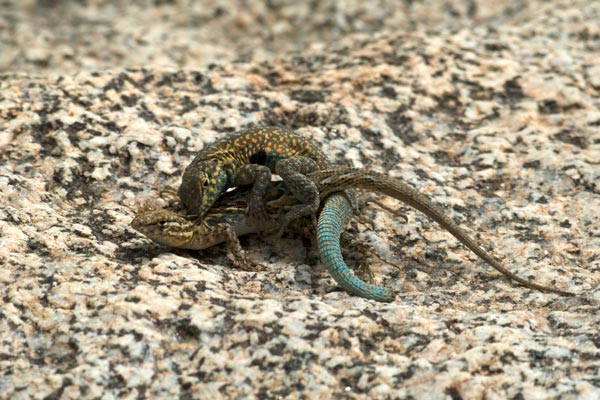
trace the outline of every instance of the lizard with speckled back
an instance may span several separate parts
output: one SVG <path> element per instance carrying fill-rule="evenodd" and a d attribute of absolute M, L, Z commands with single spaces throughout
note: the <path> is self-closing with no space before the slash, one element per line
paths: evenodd
<path fill-rule="evenodd" d="M 304 174 L 320 169 L 331 167 L 331 163 L 314 142 L 294 132 L 277 128 L 264 128 L 256 127 L 230 134 L 208 146 L 199 152 L 184 172 L 178 194 L 182 204 L 192 213 L 198 215 L 197 223 L 202 222 L 202 217 L 228 188 L 253 184 L 248 200 L 247 214 L 254 225 L 258 226 L 270 219 L 265 210 L 264 197 L 271 181 L 271 172 L 275 171 L 301 204 L 294 205 L 279 221 L 279 228 L 276 237 L 280 237 L 290 222 L 297 218 L 310 215 L 316 225 L 316 216 L 320 203 L 319 192 L 314 182 Z M 388 289 L 366 283 L 351 274 L 344 274 L 347 268 L 331 269 L 332 276 L 347 290 L 355 294 L 384 301 L 391 301 L 393 296 Z M 324 203 L 323 210 L 328 215 L 334 213 L 342 225 L 348 221 L 353 213 L 355 199 L 351 192 L 346 191 L 332 194 Z M 212 228 L 211 236 L 227 237 L 231 248 L 239 248 L 239 242 L 235 241 L 236 233 L 229 223 L 223 222 Z M 327 251 L 328 258 L 336 253 Z"/>
<path fill-rule="evenodd" d="M 419 210 L 438 223 L 487 263 L 510 279 L 514 280 L 529 288 L 571 296 L 571 292 L 544 286 L 528 281 L 514 274 L 503 267 L 472 239 L 469 235 L 445 215 L 443 211 L 415 189 L 399 180 L 378 173 L 360 169 L 344 168 L 333 168 L 310 173 L 306 175 L 316 186 L 322 198 L 326 198 L 331 193 L 350 188 L 359 188 L 382 193 L 395 198 Z M 383 301 L 393 301 L 394 295 L 389 289 L 364 282 L 354 275 L 347 267 L 341 255 L 339 239 L 341 231 L 353 211 L 348 201 L 343 202 L 344 196 L 329 196 L 320 214 L 317 229 L 317 243 L 322 260 L 334 278 L 345 290 L 362 297 Z M 153 209 L 140 209 L 132 225 L 136 229 L 158 243 L 168 246 L 192 249 L 203 249 L 223 241 L 231 242 L 232 238 L 219 234 L 214 228 L 216 224 L 213 217 L 208 216 L 202 225 L 194 224 L 172 211 Z M 226 213 L 218 212 L 219 218 L 227 218 L 237 235 L 273 229 L 278 224 L 274 221 L 265 221 L 260 225 L 249 223 L 247 218 L 242 213 L 231 210 Z M 242 250 L 234 234 L 230 249 L 235 252 Z M 238 253 L 237 260 L 244 260 Z M 269 202 L 271 207 L 278 202 Z M 292 167 L 296 161 L 291 161 Z"/>
<path fill-rule="evenodd" d="M 330 167 L 331 163 L 314 142 L 292 131 L 276 128 L 255 127 L 230 134 L 201 150 L 185 170 L 178 193 L 182 203 L 191 213 L 197 214 L 199 220 L 216 201 L 228 188 L 249 185 L 253 185 L 248 200 L 247 214 L 253 220 L 257 221 L 268 218 L 263 198 L 271 181 L 271 173 L 275 171 L 290 188 L 302 188 L 302 193 L 293 193 L 301 203 L 293 207 L 284 219 L 277 236 L 281 236 L 286 225 L 293 219 L 306 215 L 315 214 L 319 206 L 319 193 L 313 182 L 304 176 L 306 172 Z M 309 165 L 310 169 L 303 167 Z"/>

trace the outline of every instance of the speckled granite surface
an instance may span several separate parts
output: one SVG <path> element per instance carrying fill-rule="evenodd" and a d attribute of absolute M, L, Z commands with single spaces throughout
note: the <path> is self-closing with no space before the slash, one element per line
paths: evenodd
<path fill-rule="evenodd" d="M 46 36 L 39 5 L 31 0 L 22 7 L 4 3 L 0 86 L 0 398 L 330 398 L 600 398 L 600 94 L 600 2 L 444 2 L 406 2 L 394 13 L 365 10 L 327 1 L 321 13 L 285 4 L 244 15 L 251 28 L 232 31 L 216 17 L 208 27 L 189 16 L 198 26 L 177 27 L 176 11 L 184 2 L 166 2 L 139 15 L 154 22 L 144 30 L 130 24 L 139 2 L 121 12 L 96 1 L 70 10 L 86 23 L 60 26 Z M 339 163 L 373 168 L 405 179 L 442 204 L 513 271 L 542 283 L 584 294 L 571 299 L 531 291 L 507 281 L 420 214 L 406 209 L 406 224 L 375 208 L 369 212 L 374 228 L 354 224 L 349 231 L 371 243 L 379 254 L 402 266 L 399 270 L 377 261 L 373 265 L 378 281 L 399 291 L 395 303 L 381 304 L 341 293 L 302 241 L 289 236 L 279 255 L 268 241 L 253 236 L 242 241 L 254 260 L 270 265 L 269 273 L 250 273 L 233 270 L 220 250 L 196 253 L 159 248 L 127 227 L 137 206 L 166 185 L 177 185 L 181 172 L 199 148 L 223 134 L 256 123 L 284 125 L 315 139 Z M 349 26 L 323 38 L 335 43 L 317 43 L 314 36 L 329 26 L 323 20 Z M 213 3 L 202 9 L 231 18 L 235 3 Z M 277 28 L 288 34 L 297 23 L 303 26 L 303 42 L 290 35 L 273 40 Z M 47 2 L 49 25 L 66 2 Z M 76 29 L 98 35 L 73 39 Z M 204 47 L 207 31 L 219 40 Z M 68 44 L 69 51 L 52 41 L 58 37 Z M 99 19 L 96 28 L 82 14 Z M 390 2 L 381 2 L 380 10 L 389 10 Z M 107 25 L 107 15 L 119 16 Z"/>

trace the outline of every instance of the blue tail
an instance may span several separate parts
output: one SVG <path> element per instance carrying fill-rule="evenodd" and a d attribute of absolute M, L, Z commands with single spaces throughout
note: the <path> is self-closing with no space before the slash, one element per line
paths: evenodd
<path fill-rule="evenodd" d="M 352 294 L 366 298 L 384 302 L 391 302 L 395 297 L 391 290 L 381 286 L 378 286 L 367 283 L 355 276 L 345 263 L 341 253 L 340 238 L 344 225 L 349 221 L 353 211 L 351 204 L 343 193 L 335 193 L 328 197 L 322 210 L 319 216 L 317 230 L 317 240 L 319 252 L 322 260 L 333 277 L 345 290 Z"/>

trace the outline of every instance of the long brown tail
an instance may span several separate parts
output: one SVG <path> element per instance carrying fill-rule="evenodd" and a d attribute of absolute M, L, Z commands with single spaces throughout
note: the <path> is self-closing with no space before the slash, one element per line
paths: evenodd
<path fill-rule="evenodd" d="M 355 168 L 332 168 L 309 174 L 310 179 L 315 182 L 323 197 L 337 191 L 356 188 L 379 192 L 395 198 L 420 211 L 438 223 L 483 260 L 488 264 L 509 278 L 520 283 L 525 286 L 536 290 L 551 292 L 567 296 L 574 296 L 574 293 L 540 285 L 529 281 L 514 274 L 506 269 L 488 253 L 482 248 L 462 229 L 447 216 L 439 207 L 432 203 L 429 199 L 407 184 L 397 179 L 391 178 L 383 174 Z"/>

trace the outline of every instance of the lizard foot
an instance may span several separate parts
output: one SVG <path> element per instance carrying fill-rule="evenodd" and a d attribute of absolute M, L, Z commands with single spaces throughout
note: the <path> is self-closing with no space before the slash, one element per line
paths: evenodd
<path fill-rule="evenodd" d="M 357 277 L 362 280 L 368 283 L 374 283 L 374 275 L 368 263 L 362 263 L 354 272 Z"/>
<path fill-rule="evenodd" d="M 256 262 L 248 258 L 244 255 L 238 256 L 232 254 L 228 254 L 228 258 L 231 260 L 234 265 L 234 267 L 243 271 L 254 272 L 263 271 L 267 269 L 267 266 Z"/>
<path fill-rule="evenodd" d="M 282 219 L 278 229 L 276 227 L 272 230 L 265 232 L 265 237 L 271 240 L 279 241 L 282 237 L 284 233 L 292 221 L 286 214 Z M 312 214 L 311 217 L 312 230 L 313 232 L 317 225 L 317 220 L 316 215 Z"/>
<path fill-rule="evenodd" d="M 177 193 L 177 190 L 171 187 L 166 187 L 159 191 L 159 197 L 167 203 L 167 207 L 175 209 L 181 208 L 181 205 L 179 197 Z"/>
<path fill-rule="evenodd" d="M 399 218 L 404 220 L 404 223 L 408 223 L 408 217 L 403 213 L 397 210 L 395 210 L 387 206 L 377 199 L 370 199 L 366 201 L 366 204 L 371 204 L 371 203 L 376 205 L 382 209 L 398 217 Z"/>

